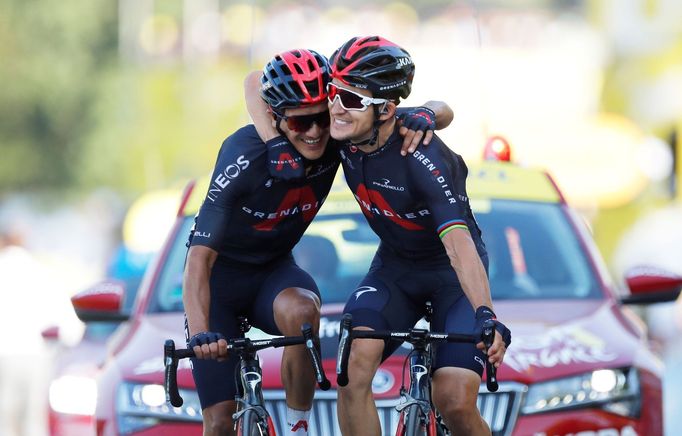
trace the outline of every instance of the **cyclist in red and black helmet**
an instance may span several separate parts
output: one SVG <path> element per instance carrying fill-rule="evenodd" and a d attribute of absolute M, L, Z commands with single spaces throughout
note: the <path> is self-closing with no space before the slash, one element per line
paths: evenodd
<path fill-rule="evenodd" d="M 487 253 L 466 192 L 467 168 L 463 158 L 451 151 L 435 134 L 429 146 L 421 148 L 406 158 L 400 155 L 401 138 L 397 135 L 396 106 L 410 93 L 415 67 L 409 53 L 386 39 L 376 36 L 350 39 L 330 57 L 332 80 L 328 86 L 331 120 L 330 132 L 333 139 L 339 141 L 345 178 L 370 225 L 381 241 L 370 270 L 346 303 L 344 313 L 353 314 L 353 324 L 361 328 L 403 331 L 412 327 L 424 314 L 427 300 L 432 306 L 431 328 L 436 331 L 479 333 L 485 320 L 495 319 L 487 276 Z M 490 430 L 475 406 L 486 357 L 495 367 L 500 365 L 512 335 L 503 324 L 495 320 L 497 328 L 495 342 L 485 356 L 483 344 L 442 344 L 437 347 L 433 367 L 432 399 L 453 434 L 479 435 L 490 434 Z M 372 392 L 372 380 L 381 362 L 395 350 L 381 341 L 353 340 L 348 369 L 349 385 L 339 388 L 338 412 L 340 427 L 344 435 L 372 436 L 382 434 Z M 430 118 L 431 114 L 424 112 L 423 117 Z"/>
<path fill-rule="evenodd" d="M 375 99 L 385 99 L 399 103 L 401 98 L 405 98 L 410 94 L 415 68 L 409 53 L 392 42 L 378 36 L 372 36 L 361 38 L 352 38 L 334 52 L 330 59 L 332 67 L 332 77 L 342 84 L 369 91 Z M 374 117 L 372 136 L 366 140 L 366 144 L 372 145 L 376 144 L 379 126 L 386 121 L 380 118 L 380 106 L 372 105 Z"/>
<path fill-rule="evenodd" d="M 325 200 L 339 165 L 338 150 L 328 146 L 330 118 L 326 98 L 329 71 L 327 59 L 311 50 L 298 49 L 278 54 L 267 63 L 261 78 L 256 78 L 256 99 L 265 107 L 253 118 L 265 117 L 263 131 L 274 132 L 263 141 L 253 125 L 242 127 L 225 140 L 219 152 L 208 190 L 191 234 L 183 285 L 183 299 L 186 315 L 186 338 L 198 358 L 193 359 L 192 371 L 201 403 L 205 435 L 233 434 L 232 414 L 236 409 L 234 375 L 236 359 L 227 355 L 225 337 L 235 337 L 238 333 L 237 317 L 245 315 L 253 325 L 272 335 L 299 335 L 302 323 L 310 323 L 316 332 L 319 326 L 320 296 L 318 287 L 310 275 L 297 266 L 291 252 Z M 287 421 L 291 435 L 305 435 L 314 393 L 314 377 L 304 347 L 286 347 L 282 362 L 282 377 L 287 397 Z"/>
<path fill-rule="evenodd" d="M 329 80 L 329 67 L 327 59 L 323 56 L 312 50 L 297 49 L 278 54 L 264 67 L 261 81 L 262 87 L 261 95 L 271 108 L 279 111 L 283 109 L 315 104 L 326 101 L 326 84 Z"/>
<path fill-rule="evenodd" d="M 310 323 L 316 332 L 319 325 L 320 294 L 314 279 L 296 264 L 291 253 L 327 196 L 338 167 L 338 154 L 327 150 L 329 119 L 325 87 L 329 72 L 327 59 L 310 50 L 292 50 L 275 55 L 265 66 L 264 94 L 273 108 L 280 136 L 266 143 L 261 140 L 253 125 L 244 126 L 228 137 L 220 149 L 208 190 L 192 230 L 183 283 L 183 299 L 186 315 L 186 338 L 197 357 L 193 361 L 192 369 L 202 409 L 205 435 L 233 434 L 232 414 L 236 411 L 234 370 L 238 359 L 227 355 L 225 338 L 235 337 L 239 334 L 237 317 L 246 315 L 251 324 L 272 335 L 299 335 L 302 323 Z M 292 421 L 293 435 L 306 434 L 308 412 L 311 408 L 314 391 L 314 375 L 304 347 L 287 347 L 282 358 L 282 377 L 287 397 L 287 421 Z M 317 170 L 306 173 L 313 165 Z"/>

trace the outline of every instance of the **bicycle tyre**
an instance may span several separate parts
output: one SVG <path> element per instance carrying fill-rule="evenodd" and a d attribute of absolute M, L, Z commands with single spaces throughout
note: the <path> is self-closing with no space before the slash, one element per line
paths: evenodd
<path fill-rule="evenodd" d="M 426 424 L 426 420 L 420 407 L 416 405 L 414 405 L 405 409 L 401 412 L 400 421 L 403 425 L 399 424 L 398 429 L 397 436 L 436 436 L 435 417 L 431 411 L 427 426 Z"/>
<path fill-rule="evenodd" d="M 268 436 L 275 433 L 268 433 L 268 429 L 259 417 L 257 413 L 252 410 L 247 410 L 240 418 L 237 424 L 237 436 Z"/>

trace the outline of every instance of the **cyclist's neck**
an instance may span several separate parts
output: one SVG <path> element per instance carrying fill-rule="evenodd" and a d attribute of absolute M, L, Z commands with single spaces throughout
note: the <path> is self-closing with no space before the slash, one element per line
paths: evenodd
<path fill-rule="evenodd" d="M 371 153 L 375 151 L 384 146 L 391 136 L 396 126 L 396 122 L 394 116 L 381 124 L 379 127 L 378 135 L 376 143 L 372 145 L 368 144 L 358 145 L 358 149 L 365 153 Z M 373 134 L 370 131 L 369 135 Z"/>

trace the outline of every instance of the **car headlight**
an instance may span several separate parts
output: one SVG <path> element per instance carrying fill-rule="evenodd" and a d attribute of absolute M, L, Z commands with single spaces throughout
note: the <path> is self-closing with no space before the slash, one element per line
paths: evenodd
<path fill-rule="evenodd" d="M 202 422 L 201 408 L 197 392 L 194 390 L 180 389 L 179 392 L 184 401 L 182 406 L 177 408 L 172 406 L 166 402 L 164 387 L 158 384 L 142 384 L 123 382 L 119 387 L 117 397 L 117 417 L 119 434 L 126 434 L 141 430 L 156 425 L 162 421 L 183 421 Z"/>
<path fill-rule="evenodd" d="M 58 413 L 69 414 L 92 416 L 95 412 L 97 397 L 97 387 L 96 382 L 93 378 L 89 377 L 69 375 L 64 375 L 52 381 L 49 387 L 49 402 L 51 409 Z"/>
<path fill-rule="evenodd" d="M 633 368 L 623 368 L 619 369 L 606 369 L 598 370 L 571 377 L 533 384 L 529 387 L 521 410 L 523 414 L 532 414 L 578 408 L 595 407 L 620 415 L 634 417 L 638 416 L 640 411 L 640 386 L 637 371 Z"/>

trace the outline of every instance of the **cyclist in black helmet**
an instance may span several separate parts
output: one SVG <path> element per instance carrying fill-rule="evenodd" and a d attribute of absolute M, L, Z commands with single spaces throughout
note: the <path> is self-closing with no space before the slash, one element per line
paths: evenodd
<path fill-rule="evenodd" d="M 440 331 L 480 333 L 486 319 L 495 319 L 487 276 L 487 255 L 480 231 L 470 207 L 465 185 L 467 173 L 466 163 L 434 135 L 430 146 L 421 148 L 406 158 L 399 153 L 401 140 L 396 131 L 396 105 L 410 94 L 415 67 L 410 54 L 394 43 L 378 36 L 350 39 L 330 57 L 332 82 L 328 85 L 331 119 L 330 135 L 341 144 L 342 163 L 346 179 L 370 225 L 382 240 L 368 274 L 348 300 L 344 312 L 353 314 L 353 324 L 363 329 L 386 330 L 403 330 L 411 328 L 423 316 L 427 300 L 433 305 L 432 330 Z M 489 428 L 477 410 L 476 401 L 486 357 L 496 366 L 500 365 L 512 335 L 502 323 L 496 321 L 496 339 L 485 357 L 483 344 L 444 344 L 437 347 L 433 377 L 433 401 L 453 434 L 479 435 L 491 433 Z M 353 342 L 349 363 L 349 385 L 339 388 L 338 415 L 343 434 L 368 436 L 381 434 L 378 417 L 372 396 L 371 383 L 379 364 L 394 351 L 379 341 L 359 340 Z"/>
<path fill-rule="evenodd" d="M 330 119 L 326 101 L 326 86 L 329 80 L 329 68 L 326 58 L 311 50 L 296 49 L 278 54 L 265 65 L 262 83 L 262 97 L 270 108 L 271 120 L 280 135 L 265 143 L 259 137 L 253 124 L 242 127 L 226 139 L 220 149 L 209 187 L 191 233 L 183 286 L 183 299 L 186 315 L 186 338 L 198 358 L 192 359 L 192 368 L 202 408 L 205 435 L 233 433 L 232 414 L 235 410 L 234 370 L 236 359 L 227 355 L 225 338 L 238 335 L 237 317 L 245 315 L 253 325 L 268 333 L 276 335 L 299 335 L 302 323 L 310 323 L 316 332 L 319 324 L 320 296 L 318 287 L 310 276 L 296 265 L 291 252 L 325 200 L 339 165 L 338 152 L 327 146 Z M 284 351 L 281 372 L 287 396 L 287 421 L 292 435 L 307 434 L 307 424 L 314 392 L 314 376 L 304 346 L 289 347 Z"/>

